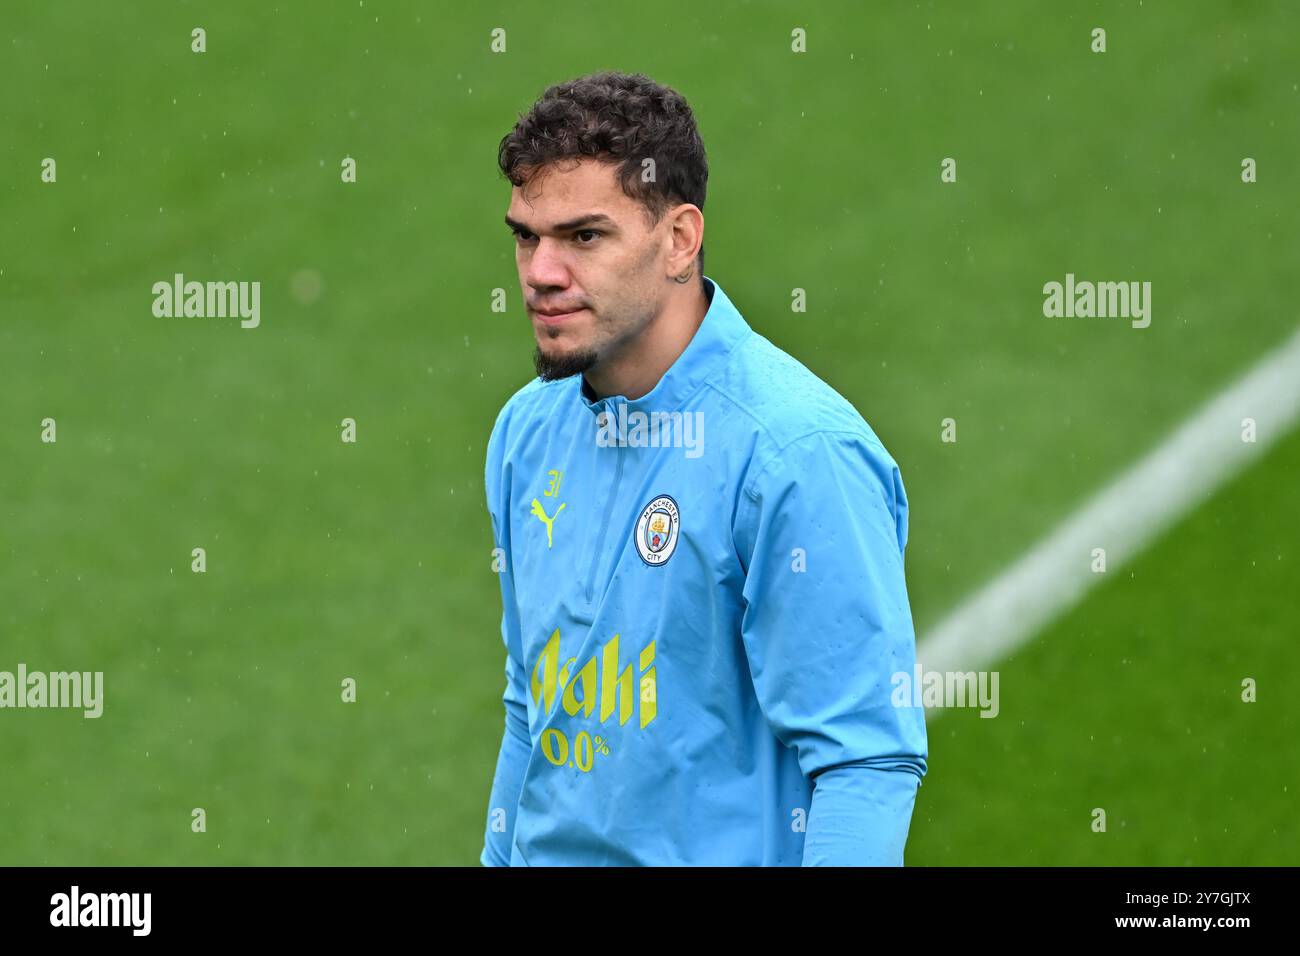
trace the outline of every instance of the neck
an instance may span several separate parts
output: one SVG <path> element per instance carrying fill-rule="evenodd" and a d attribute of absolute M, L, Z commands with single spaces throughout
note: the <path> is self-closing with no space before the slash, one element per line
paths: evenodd
<path fill-rule="evenodd" d="M 710 304 L 702 281 L 697 279 L 675 290 L 667 305 L 638 336 L 584 374 L 587 384 L 598 399 L 618 394 L 635 401 L 650 392 L 687 347 L 702 323 Z"/>

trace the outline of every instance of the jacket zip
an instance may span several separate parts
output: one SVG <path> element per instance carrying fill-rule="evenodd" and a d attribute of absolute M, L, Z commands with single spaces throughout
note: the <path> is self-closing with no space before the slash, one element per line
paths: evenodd
<path fill-rule="evenodd" d="M 615 445 L 610 449 L 602 449 L 602 451 L 613 451 L 616 456 L 616 465 L 612 489 L 609 495 L 596 545 L 587 574 L 587 590 L 586 599 L 588 606 L 592 605 L 595 582 L 595 573 L 600 561 L 614 508 L 617 499 L 623 471 L 626 451 L 620 446 Z"/>

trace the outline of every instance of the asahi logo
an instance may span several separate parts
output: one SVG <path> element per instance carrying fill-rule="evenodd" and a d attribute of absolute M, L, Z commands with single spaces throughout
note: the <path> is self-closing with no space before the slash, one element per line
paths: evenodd
<path fill-rule="evenodd" d="M 256 328 L 260 323 L 260 281 L 185 281 L 183 274 L 177 273 L 171 282 L 160 281 L 153 284 L 152 291 L 154 295 L 153 315 L 160 318 L 241 318 L 241 328 Z"/>
<path fill-rule="evenodd" d="M 631 662 L 620 672 L 620 635 L 616 634 L 579 667 L 575 658 L 570 658 L 560 666 L 560 630 L 556 628 L 534 664 L 530 684 L 534 704 L 549 715 L 558 701 L 568 715 L 592 718 L 599 702 L 599 722 L 604 723 L 617 713 L 618 725 L 623 726 L 636 712 L 640 728 L 644 728 L 657 717 L 657 687 L 655 662 L 656 642 L 652 640 L 634 655 L 639 676 L 635 676 Z"/>

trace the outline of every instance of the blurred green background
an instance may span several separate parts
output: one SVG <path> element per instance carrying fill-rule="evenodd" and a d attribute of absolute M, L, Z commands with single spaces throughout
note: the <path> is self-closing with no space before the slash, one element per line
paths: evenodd
<path fill-rule="evenodd" d="M 499 600 L 483 493 L 484 446 L 499 405 L 533 374 L 496 144 L 547 85 L 602 68 L 646 73 L 690 99 L 710 156 L 706 268 L 754 325 L 856 404 L 900 463 L 912 507 L 907 573 L 919 634 L 1294 329 L 1300 106 L 1299 12 L 1283 4 L 1089 3 L 661 3 L 631 7 L 585 3 L 82 3 L 6 5 L 0 27 L 0 670 L 104 670 L 106 713 L 0 710 L 0 864 L 476 864 L 502 722 Z M 1280 864 L 1300 862 L 1297 623 L 1300 439 L 1292 435 L 1002 666 L 1000 720 L 957 710 L 937 720 L 908 850 L 909 864 Z M 1065 277 L 1152 281 L 1153 324 L 1043 318 L 1041 286 Z M 155 319 L 151 285 L 185 277 L 262 282 L 261 328 L 243 331 L 234 319 Z M 1259 680 L 1259 703 L 1238 702 L 1241 677 Z M 1090 832 L 1094 806 L 1108 808 L 1109 833 Z M 957 158 L 958 182 L 939 183 L 942 158 Z M 792 28 L 807 29 L 808 53 L 790 53 Z M 793 287 L 807 289 L 809 312 L 790 313 Z M 1240 182 L 1244 156 L 1258 160 L 1259 182 Z M 357 679 L 358 703 L 340 702 L 342 678 Z M 952 416 L 960 441 L 940 443 L 940 420 Z M 357 183 L 340 182 L 342 157 L 357 159 Z M 339 441 L 342 418 L 357 420 L 357 444 Z M 43 418 L 57 419 L 57 444 L 39 441 Z M 207 549 L 207 573 L 190 572 L 192 548 Z M 491 312 L 492 289 L 508 290 L 509 312 Z M 207 53 L 190 52 L 192 28 L 207 30 Z M 207 810 L 207 833 L 190 832 L 192 808 Z M 57 160 L 57 183 L 40 182 L 43 158 Z M 1096 26 L 1107 29 L 1108 52 L 1089 51 Z M 496 27 L 506 29 L 506 53 L 488 48 Z"/>

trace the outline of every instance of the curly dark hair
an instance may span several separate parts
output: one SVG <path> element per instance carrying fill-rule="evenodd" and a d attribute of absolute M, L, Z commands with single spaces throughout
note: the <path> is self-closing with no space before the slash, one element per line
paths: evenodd
<path fill-rule="evenodd" d="M 689 105 L 681 94 L 642 75 L 604 70 L 549 87 L 500 142 L 498 158 L 501 171 L 517 188 L 550 163 L 571 158 L 591 157 L 619 166 L 618 177 L 624 194 L 644 205 L 651 226 L 660 221 L 670 205 L 686 202 L 704 208 L 708 174 L 706 152 Z M 641 180 L 644 159 L 653 158 L 655 175 L 652 181 Z M 701 278 L 704 270 L 703 243 L 697 256 Z"/>

